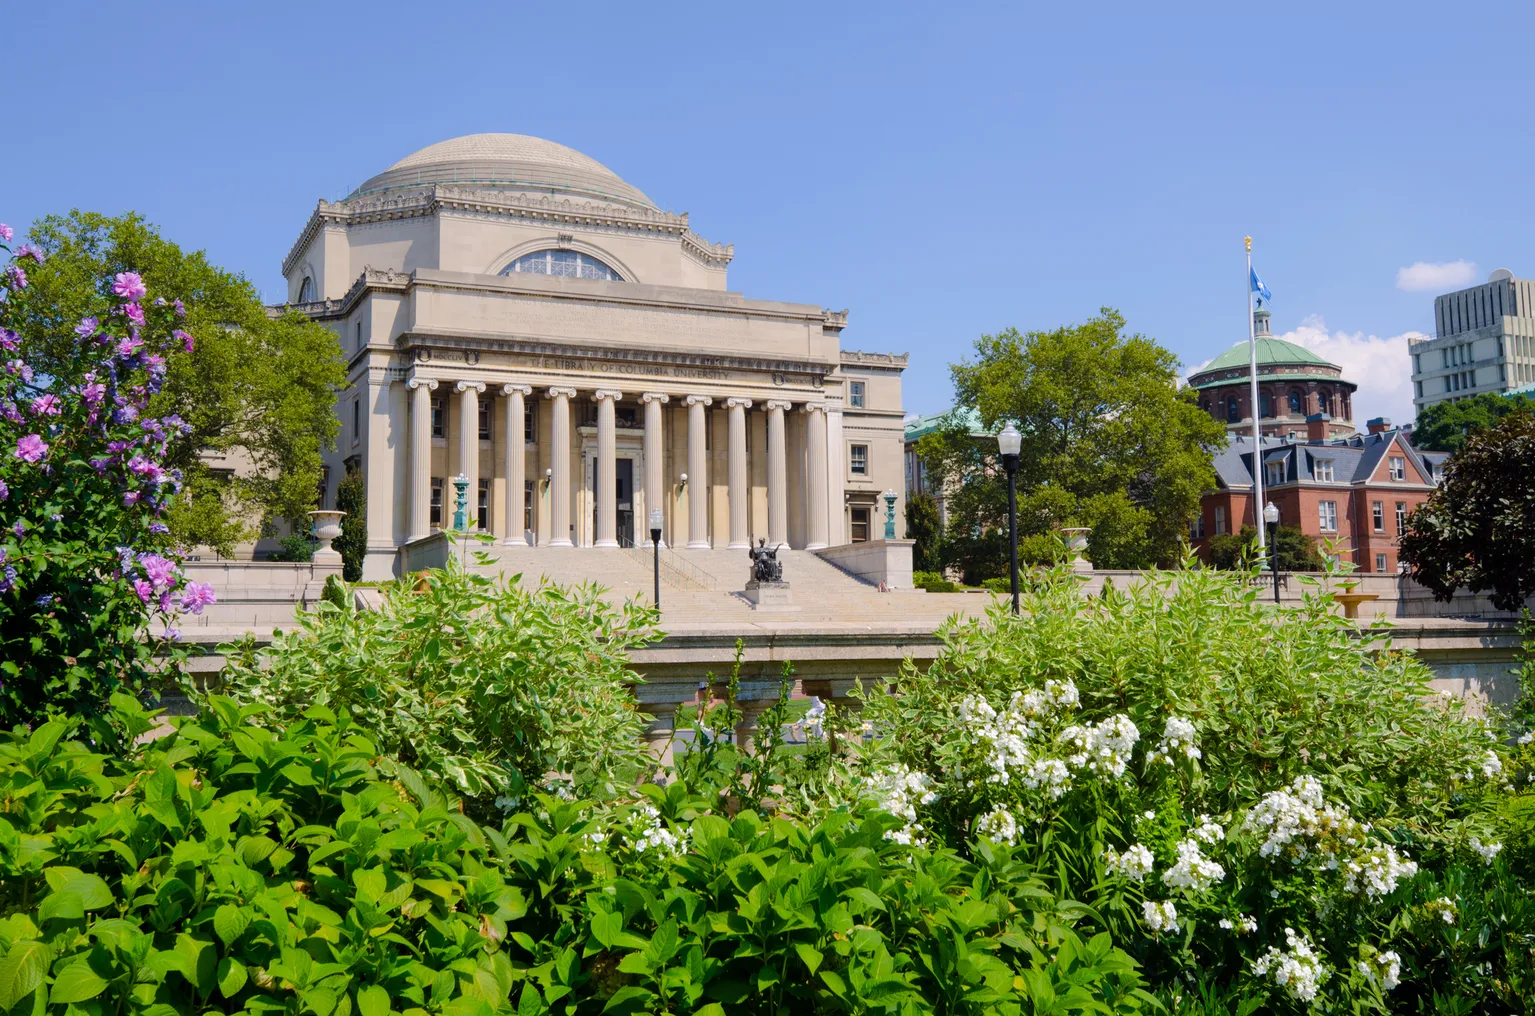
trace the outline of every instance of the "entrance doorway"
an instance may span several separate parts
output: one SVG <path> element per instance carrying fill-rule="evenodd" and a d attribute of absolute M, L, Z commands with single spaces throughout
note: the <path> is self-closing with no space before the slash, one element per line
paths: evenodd
<path fill-rule="evenodd" d="M 635 545 L 634 508 L 634 459 L 620 457 L 615 460 L 616 484 L 616 539 L 621 547 L 631 547 Z"/>

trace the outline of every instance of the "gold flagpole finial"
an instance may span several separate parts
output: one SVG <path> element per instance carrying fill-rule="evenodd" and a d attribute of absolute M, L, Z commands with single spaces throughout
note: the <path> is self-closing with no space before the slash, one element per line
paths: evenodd
<path fill-rule="evenodd" d="M 1252 240 L 1251 236 L 1244 237 L 1245 248 L 1247 253 L 1250 253 L 1252 248 Z"/>

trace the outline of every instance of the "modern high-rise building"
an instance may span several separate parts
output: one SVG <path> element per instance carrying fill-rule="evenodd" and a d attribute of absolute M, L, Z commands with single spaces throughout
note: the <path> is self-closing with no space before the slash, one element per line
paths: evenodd
<path fill-rule="evenodd" d="M 1420 412 L 1429 405 L 1488 392 L 1501 393 L 1535 382 L 1535 281 L 1516 279 L 1508 269 L 1494 270 L 1486 283 L 1435 298 L 1436 335 L 1431 338 L 1408 339 L 1412 362 L 1415 410 Z"/>

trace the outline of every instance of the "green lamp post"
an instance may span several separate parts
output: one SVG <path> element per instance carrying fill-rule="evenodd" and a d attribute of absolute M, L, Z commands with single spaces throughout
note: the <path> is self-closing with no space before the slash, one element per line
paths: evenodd
<path fill-rule="evenodd" d="M 898 497 L 893 490 L 888 490 L 882 495 L 886 503 L 886 512 L 884 534 L 884 540 L 896 540 L 895 517 L 895 503 Z"/>
<path fill-rule="evenodd" d="M 467 490 L 469 483 L 468 477 L 461 473 L 452 479 L 455 490 L 455 507 L 453 519 L 453 528 L 461 532 L 467 530 L 468 526 L 467 511 Z"/>

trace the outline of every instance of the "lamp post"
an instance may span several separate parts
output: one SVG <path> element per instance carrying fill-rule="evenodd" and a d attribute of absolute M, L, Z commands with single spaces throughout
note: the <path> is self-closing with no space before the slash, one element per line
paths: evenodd
<path fill-rule="evenodd" d="M 662 534 L 663 520 L 663 514 L 661 508 L 657 507 L 651 509 L 648 513 L 648 520 L 650 533 L 653 545 L 654 567 L 654 603 L 659 610 L 660 603 L 659 544 Z"/>
<path fill-rule="evenodd" d="M 882 496 L 886 504 L 886 513 L 884 531 L 884 540 L 895 540 L 895 503 L 898 495 L 892 490 L 887 490 Z"/>
<path fill-rule="evenodd" d="M 1019 612 L 1019 575 L 1017 551 L 1016 512 L 1016 474 L 1019 467 L 1021 446 L 1021 435 L 1010 421 L 997 438 L 1001 460 L 1007 476 L 1008 492 L 1009 546 L 1012 611 L 1016 616 Z"/>
<path fill-rule="evenodd" d="M 1263 511 L 1263 516 L 1270 554 L 1270 564 L 1273 577 L 1274 600 L 1276 604 L 1280 603 L 1280 579 L 1279 575 L 1277 542 L 1275 536 L 1280 514 L 1279 509 L 1272 502 L 1268 502 Z"/>

